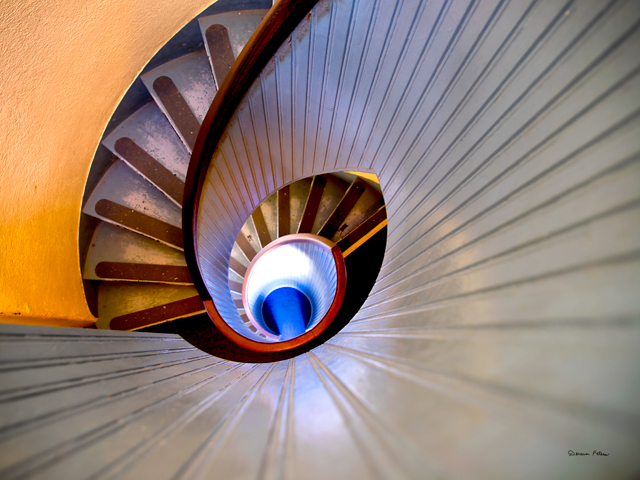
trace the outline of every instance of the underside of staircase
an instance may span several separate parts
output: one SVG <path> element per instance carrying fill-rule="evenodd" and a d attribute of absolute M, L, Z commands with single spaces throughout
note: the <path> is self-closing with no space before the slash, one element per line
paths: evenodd
<path fill-rule="evenodd" d="M 124 96 L 98 147 L 86 188 L 78 242 L 88 301 L 98 319 L 93 330 L 0 325 L 0 478 L 406 479 L 632 478 L 640 472 L 640 264 L 640 5 L 633 1 L 381 0 L 221 1 L 200 14 L 157 53 Z M 326 328 L 302 345 L 284 349 L 279 323 L 258 323 L 247 300 L 249 274 L 266 250 L 292 238 L 318 238 L 343 260 L 347 284 Z"/>

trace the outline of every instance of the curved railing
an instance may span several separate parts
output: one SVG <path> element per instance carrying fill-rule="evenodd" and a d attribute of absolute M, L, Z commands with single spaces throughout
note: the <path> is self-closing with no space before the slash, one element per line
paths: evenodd
<path fill-rule="evenodd" d="M 199 266 L 196 236 L 201 190 L 214 152 L 228 123 L 242 99 L 254 81 L 280 47 L 319 0 L 279 0 L 267 14 L 233 65 L 220 87 L 202 124 L 194 146 L 185 183 L 183 213 L 184 252 L 192 280 L 205 305 L 207 311 L 216 326 L 228 337 L 240 345 L 252 350 L 269 352 L 286 350 L 300 345 L 317 336 L 319 332 L 317 327 L 313 329 L 313 334 L 307 339 L 311 331 L 299 338 L 287 342 L 269 343 L 251 340 L 239 334 L 223 320 L 204 281 Z M 339 305 L 332 305 L 331 311 L 334 317 Z M 321 323 L 325 330 L 327 322 L 325 317 Z M 342 295 L 344 295 L 344 285 L 342 285 Z"/>
<path fill-rule="evenodd" d="M 208 300 L 204 302 L 207 312 L 218 329 L 237 344 L 250 350 L 269 353 L 290 350 L 303 345 L 317 338 L 326 331 L 338 313 L 346 292 L 346 268 L 341 249 L 336 245 L 321 237 L 305 234 L 299 234 L 281 238 L 275 241 L 262 251 L 263 255 L 269 251 L 292 242 L 303 242 L 313 244 L 327 250 L 332 258 L 335 266 L 336 279 L 334 291 L 327 293 L 331 296 L 331 301 L 326 311 L 320 320 L 303 334 L 287 340 L 270 343 L 256 341 L 242 335 L 235 330 L 221 317 L 212 300 Z M 252 274 L 249 269 L 245 282 L 245 287 Z M 251 264 L 256 265 L 260 258 L 258 255 Z M 247 295 L 243 288 L 243 298 L 246 302 Z M 246 313 L 252 318 L 248 308 Z"/>

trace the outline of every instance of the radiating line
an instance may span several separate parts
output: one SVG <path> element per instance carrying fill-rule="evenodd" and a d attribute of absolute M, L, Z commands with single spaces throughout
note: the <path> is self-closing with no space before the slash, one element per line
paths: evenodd
<path fill-rule="evenodd" d="M 191 357 L 188 359 L 180 359 L 173 362 L 163 362 L 155 364 L 111 371 L 90 375 L 82 377 L 70 378 L 49 382 L 44 382 L 28 386 L 5 390 L 0 392 L 0 404 L 9 402 L 13 402 L 51 393 L 74 388 L 108 380 L 125 377 L 136 374 L 160 369 L 177 364 L 186 363 L 209 358 L 209 354 L 204 354 L 196 357 Z"/>
<path fill-rule="evenodd" d="M 94 343 L 147 342 L 154 342 L 177 341 L 187 343 L 182 338 L 177 335 L 169 334 L 158 334 L 154 336 L 146 334 L 138 333 L 131 335 L 105 330 L 104 336 L 89 334 L 87 330 L 77 329 L 70 329 L 75 332 L 73 335 L 65 334 L 46 334 L 18 333 L 4 332 L 0 333 L 0 342 L 43 342 L 50 343 L 52 338 L 57 342 L 63 342 L 68 341 L 75 345 L 83 343 Z"/>
<path fill-rule="evenodd" d="M 297 51 L 296 44 L 294 37 L 295 30 L 289 35 L 290 53 L 291 75 L 289 88 L 291 92 L 290 110 L 291 126 L 291 144 L 292 178 L 288 180 L 291 181 L 296 178 L 300 178 L 301 172 L 296 171 L 297 160 L 298 156 L 296 154 L 296 119 L 295 108 L 298 102 L 297 101 L 298 92 L 296 87 L 297 83 L 298 75 L 297 57 L 296 52 Z"/>
<path fill-rule="evenodd" d="M 363 40 L 364 44 L 360 50 L 360 54 L 354 79 L 354 83 L 347 104 L 347 113 L 345 116 L 345 125 L 341 132 L 337 150 L 336 159 L 341 158 L 341 153 L 343 148 L 345 137 L 353 112 L 353 104 L 361 85 L 362 76 L 362 72 L 365 61 L 370 51 L 372 40 L 372 33 L 375 29 L 376 24 L 380 14 L 379 10 L 380 4 L 379 0 L 373 0 L 373 4 L 371 8 L 371 13 L 368 21 L 365 35 Z M 396 2 L 394 8 L 394 16 L 397 9 L 400 2 Z M 378 65 L 381 60 L 382 57 L 378 57 Z"/>
<path fill-rule="evenodd" d="M 405 219 L 423 205 L 427 198 L 467 160 L 475 149 L 503 123 L 505 119 L 539 82 L 544 78 L 559 64 L 561 59 L 568 54 L 602 17 L 597 17 L 584 28 L 572 41 L 540 74 L 535 80 L 522 91 L 518 97 L 474 143 L 449 169 L 446 173 L 423 197 L 420 201 L 405 214 Z M 640 22 L 636 22 L 635 24 L 576 75 L 540 109 L 532 115 L 493 152 L 487 157 L 486 162 L 495 157 L 531 126 L 547 111 L 566 95 L 580 80 L 584 78 L 637 30 Z M 399 205 L 394 205 L 394 209 L 401 209 L 418 190 L 420 184 L 426 180 L 426 175 L 412 190 Z M 449 151 L 457 142 L 461 132 L 451 143 L 447 150 L 441 154 L 434 164 L 438 164 L 447 156 Z M 393 226 L 389 233 L 390 237 L 405 220 L 401 220 Z M 420 224 L 433 210 L 432 208 L 416 225 Z M 444 197 L 448 197 L 460 187 L 456 188 Z M 466 125 L 470 125 L 474 120 L 475 116 Z M 437 206 L 446 200 L 442 198 Z M 388 249 L 393 249 L 393 243 Z M 421 157 L 419 163 L 425 159 Z M 514 66 L 513 72 L 517 69 Z"/>
<path fill-rule="evenodd" d="M 375 115 L 373 124 L 370 129 L 364 146 L 361 152 L 366 152 L 369 148 L 373 133 L 376 129 L 381 120 L 381 115 L 390 97 L 389 90 L 393 88 L 397 78 L 399 77 L 398 72 L 406 57 L 407 53 L 417 31 L 428 2 L 421 2 L 417 12 L 414 15 L 405 40 L 395 63 L 387 86 L 383 95 L 384 100 L 381 103 Z M 451 4 L 448 0 L 444 0 L 440 9 L 422 49 L 420 57 L 422 57 L 425 51 L 431 46 L 433 38 L 435 37 L 434 33 L 440 29 L 445 17 L 449 11 Z M 375 91 L 377 87 L 380 76 L 377 72 L 376 79 L 370 91 Z M 363 153 L 357 163 L 358 169 L 362 167 L 362 161 L 365 156 Z M 354 147 L 358 143 L 360 131 L 360 126 L 354 143 Z M 385 47 L 385 51 L 383 55 L 385 58 L 388 51 Z M 353 146 L 348 158 L 350 160 L 353 150 Z M 366 99 L 370 102 L 370 96 Z"/>
<path fill-rule="evenodd" d="M 249 204 L 249 208 L 245 202 L 245 195 L 241 194 L 245 191 L 239 189 L 236 177 L 235 176 L 236 169 L 231 169 L 231 168 L 222 147 L 229 142 L 223 141 L 216 149 L 218 153 L 218 158 L 222 158 L 222 160 L 226 168 L 229 173 L 229 177 L 233 184 L 233 190 L 240 194 L 238 196 L 242 205 L 243 210 L 242 214 L 245 218 L 249 216 L 252 210 Z M 229 134 L 227 133 L 225 140 L 228 140 Z"/>
<path fill-rule="evenodd" d="M 524 190 L 531 187 L 541 180 L 547 178 L 554 172 L 588 150 L 640 117 L 640 109 L 639 109 L 588 141 L 539 173 L 530 178 L 513 190 L 504 195 L 496 201 L 439 238 L 434 242 L 413 255 L 412 260 L 424 254 L 432 247 L 443 242 L 473 223 L 507 202 Z M 478 190 L 427 230 L 423 235 L 427 235 L 443 223 L 451 218 L 469 204 L 483 192 L 528 159 L 529 155 L 539 149 L 556 134 L 554 133 L 544 139 L 497 175 L 488 181 Z M 547 206 L 555 202 L 559 199 L 597 179 L 602 175 L 614 172 L 632 161 L 636 160 L 638 154 L 634 154 L 631 158 L 626 158 L 612 167 L 586 181 L 580 182 L 577 186 L 573 186 L 543 203 L 541 205 Z M 535 207 L 502 224 L 511 225 L 515 219 L 519 220 L 539 209 Z M 385 268 L 390 268 L 393 263 L 402 253 L 395 256 L 385 261 Z M 380 275 L 378 282 L 383 281 L 393 273 L 392 272 Z M 418 238 L 405 247 L 405 251 L 420 240 Z"/>
<path fill-rule="evenodd" d="M 40 451 L 35 455 L 0 471 L 0 477 L 4 479 L 25 478 L 67 458 L 71 455 L 76 455 L 83 450 L 104 439 L 122 430 L 133 422 L 163 406 L 170 404 L 175 400 L 199 389 L 205 385 L 225 374 L 215 374 L 186 388 L 182 389 L 124 415 L 71 439 L 60 443 L 53 447 Z M 235 379 L 229 384 L 222 388 L 227 388 L 244 377 L 245 373 Z M 182 417 L 173 420 L 174 423 Z M 241 368 L 240 364 L 234 368 Z"/>
<path fill-rule="evenodd" d="M 386 30 L 381 54 L 377 56 L 377 61 L 375 71 L 376 73 L 369 89 L 363 104 L 364 108 L 360 116 L 352 144 L 347 155 L 346 165 L 352 165 L 351 159 L 353 151 L 361 134 L 361 129 L 365 114 L 369 108 L 371 96 L 379 80 L 378 72 L 380 72 L 383 59 L 385 59 L 390 45 L 389 38 L 390 34 L 393 30 L 392 26 L 396 26 L 396 20 L 400 10 L 400 2 L 395 2 L 395 6 Z M 370 43 L 368 34 L 365 41 L 368 49 Z M 359 89 L 361 77 L 358 77 L 357 86 L 354 90 Z M 351 115 L 351 111 L 347 116 L 347 124 L 350 123 Z M 340 157 L 341 148 L 338 151 L 338 157 Z M 372 15 L 377 17 L 374 9 Z M 358 161 L 358 168 L 361 166 Z"/>
<path fill-rule="evenodd" d="M 394 180 L 405 160 L 409 157 L 440 108 L 460 79 L 462 73 L 469 67 L 469 63 L 474 59 L 478 48 L 486 41 L 486 37 L 493 31 L 500 16 L 504 12 L 505 0 L 500 0 L 487 20 L 463 59 L 435 104 L 421 127 L 408 147 L 407 152 L 396 164 L 395 170 L 388 176 L 387 184 L 391 184 Z M 411 123 L 422 109 L 427 94 L 440 75 L 441 68 L 436 67 L 433 72 L 407 120 L 406 125 Z M 490 67 L 493 61 L 499 55 L 497 50 L 493 57 L 485 66 L 456 108 L 455 112 L 478 81 Z M 511 37 L 525 17 L 533 8 L 537 0 L 534 0 L 525 11 L 522 18 L 514 26 L 507 38 Z M 397 139 L 388 157 L 391 158 L 398 147 L 407 129 Z M 411 175 L 419 167 L 421 163 L 417 162 L 407 176 Z M 392 163 L 386 162 L 379 176 L 385 175 L 384 168 Z M 391 202 L 400 191 L 396 191 L 389 199 Z M 440 58 L 439 63 L 444 60 L 444 55 Z M 454 118 L 455 113 L 448 118 Z M 445 122 L 446 126 L 450 122 Z"/>
<path fill-rule="evenodd" d="M 307 61 L 304 104 L 304 114 L 302 130 L 302 150 L 300 156 L 300 167 L 301 177 L 306 176 L 305 171 L 308 132 L 309 128 L 310 110 L 310 104 L 313 65 L 315 38 L 313 34 L 316 20 L 314 11 L 312 11 L 308 17 L 308 34 Z M 299 25 L 297 28 L 301 28 Z"/>
<path fill-rule="evenodd" d="M 256 118 L 255 108 L 251 94 L 250 88 L 246 98 L 246 103 L 249 110 L 250 120 L 253 136 L 256 145 L 257 161 L 260 168 L 261 179 L 265 192 L 269 193 L 272 189 L 273 185 L 270 186 L 267 180 L 267 177 L 264 166 L 265 161 L 263 158 L 258 140 L 258 135 L 256 129 L 257 116 Z"/>
<path fill-rule="evenodd" d="M 255 399 L 261 390 L 269 376 L 275 368 L 276 363 L 272 363 L 251 387 L 244 394 L 233 408 L 223 417 L 209 436 L 182 466 L 172 478 L 175 480 L 179 479 L 196 477 L 204 471 L 205 467 L 212 465 L 220 454 L 222 447 L 229 439 L 246 411 Z M 261 366 L 257 364 L 254 368 Z"/>
<path fill-rule="evenodd" d="M 241 138 L 250 172 L 253 182 L 259 201 L 262 201 L 267 192 L 262 192 L 259 185 L 260 183 L 258 180 L 254 170 L 254 162 L 251 161 L 253 156 L 249 147 L 248 137 L 245 133 L 239 114 L 237 116 L 237 124 L 240 131 Z M 249 122 L 252 123 L 252 118 L 249 114 Z M 258 165 L 260 165 L 260 158 L 258 154 Z M 245 105 L 249 103 L 247 98 L 244 103 Z M 257 151 L 257 142 L 253 142 L 256 146 Z M 255 139 L 255 135 L 251 138 Z"/>
<path fill-rule="evenodd" d="M 327 169 L 327 154 L 329 150 L 333 136 L 333 129 L 336 116 L 336 112 L 344 85 L 345 79 L 345 67 L 348 62 L 350 51 L 353 41 L 353 32 L 355 28 L 355 24 L 354 11 L 360 0 L 352 0 L 349 12 L 349 18 L 347 22 L 346 39 L 342 51 L 342 57 L 338 74 L 338 85 L 333 100 L 333 108 L 331 112 L 331 118 L 329 124 L 329 129 L 328 136 L 325 142 L 325 149 L 322 170 Z M 335 159 L 333 159 L 334 165 L 335 167 Z"/>
<path fill-rule="evenodd" d="M 496 182 L 506 174 L 541 149 L 548 143 L 604 101 L 640 73 L 640 67 L 637 67 L 599 95 L 593 100 L 522 155 L 499 174 L 484 184 L 481 189 L 477 191 L 464 202 L 436 224 L 429 229 L 432 230 L 459 210 L 491 185 Z M 564 161 L 571 159 L 614 133 L 619 129 L 624 128 L 638 117 L 638 110 L 623 119 L 591 139 L 555 164 L 560 165 Z M 416 222 L 415 226 L 420 225 L 462 185 L 466 183 L 475 173 L 479 171 L 485 163 L 491 161 L 507 144 L 510 139 L 499 147 L 479 166 L 434 206 L 420 219 Z M 396 241 L 387 250 L 393 250 L 400 241 Z M 401 254 L 397 254 L 388 259 L 390 263 Z M 562 94 L 558 94 L 553 98 L 559 98 Z M 520 187 L 514 191 L 519 191 L 523 188 Z M 412 213 L 408 212 L 405 219 Z M 533 178 L 542 178 L 539 175 Z M 532 123 L 531 119 L 526 123 Z M 509 198 L 508 194 L 503 198 Z"/>
<path fill-rule="evenodd" d="M 93 363 L 105 361 L 154 356 L 165 354 L 173 354 L 196 350 L 196 347 L 181 347 L 173 349 L 145 350 L 146 351 L 132 352 L 104 353 L 100 354 L 51 357 L 45 358 L 41 357 L 35 358 L 31 358 L 0 360 L 0 372 L 2 373 L 27 369 L 47 368 L 60 366 L 75 365 L 87 363 Z"/>
<path fill-rule="evenodd" d="M 432 141 L 424 150 L 421 156 L 410 171 L 407 178 L 413 175 L 415 171 L 424 161 L 434 145 L 451 126 L 459 111 L 465 105 L 467 100 L 490 71 L 495 67 L 494 62 L 502 58 L 503 52 L 512 45 L 512 41 L 516 39 L 519 32 L 526 17 L 532 12 L 538 0 L 534 0 L 525 11 L 515 24 L 488 61 L 460 101 L 439 130 L 433 137 Z M 496 97 L 503 86 L 507 85 L 508 80 L 513 73 L 517 71 L 523 62 L 519 62 L 510 72 L 477 111 L 472 118 L 462 129 L 450 144 L 449 148 L 457 143 L 459 138 L 475 123 L 475 119 L 491 104 L 491 100 Z M 435 162 L 424 176 L 420 183 L 424 182 L 439 163 Z M 387 203 L 393 203 L 398 192 L 395 192 L 388 197 Z M 401 158 L 398 163 L 402 164 L 407 156 L 412 152 L 410 148 L 406 155 Z M 569 0 L 565 7 L 566 7 L 576 0 Z M 531 53 L 532 49 L 525 53 L 525 58 Z M 541 39 L 543 37 L 538 37 L 534 43 Z M 395 177 L 392 177 L 388 183 L 391 183 Z M 545 31 L 542 35 L 546 35 L 549 31 Z M 420 140 L 416 136 L 416 141 Z"/>
<path fill-rule="evenodd" d="M 518 388 L 461 375 L 440 371 L 412 361 L 385 354 L 367 352 L 337 345 L 332 343 L 324 344 L 329 350 L 372 366 L 399 379 L 406 379 L 413 383 L 430 389 L 462 403 L 478 406 L 484 410 L 493 410 L 494 415 L 504 416 L 505 407 L 524 409 L 531 407 L 541 410 L 592 422 L 603 424 L 608 428 L 635 438 L 640 438 L 640 419 L 637 415 L 608 408 L 549 397 L 534 391 L 524 391 Z M 526 419 L 531 415 L 524 414 L 519 417 Z"/>
<path fill-rule="evenodd" d="M 494 292 L 538 281 L 544 280 L 575 273 L 586 270 L 627 263 L 640 261 L 640 250 L 635 250 L 630 252 L 580 264 L 547 272 L 541 274 L 523 278 L 516 280 L 441 298 L 423 303 L 418 308 L 398 309 L 369 317 L 359 318 L 355 318 L 349 322 L 353 324 L 374 320 L 372 319 L 382 318 L 413 313 L 418 313 L 426 310 L 439 303 L 466 298 L 471 296 Z"/>
<path fill-rule="evenodd" d="M 277 170 L 274 165 L 273 160 L 275 157 L 274 149 L 271 143 L 271 136 L 268 119 L 267 120 L 268 114 L 267 110 L 268 108 L 267 101 L 265 97 L 267 94 L 266 82 L 264 72 L 261 72 L 255 82 L 259 82 L 260 88 L 260 93 L 262 109 L 262 114 L 263 114 L 261 122 L 263 123 L 267 145 L 269 161 L 271 168 L 274 187 L 280 182 L 277 176 Z"/>
<path fill-rule="evenodd" d="M 289 358 L 277 405 L 276 412 L 270 425 L 268 437 L 257 476 L 257 480 L 276 480 L 288 478 L 285 474 L 287 462 L 287 444 L 293 441 L 292 434 L 287 427 L 289 422 L 292 421 L 290 409 L 293 401 L 293 379 L 295 375 L 295 360 Z"/>
<path fill-rule="evenodd" d="M 502 259 L 507 256 L 549 241 L 583 227 L 587 226 L 611 216 L 627 212 L 633 209 L 640 207 L 640 199 L 636 198 L 634 200 L 558 229 L 509 248 L 488 257 L 450 271 L 446 273 L 430 279 L 419 287 L 405 290 L 401 293 L 385 296 L 384 300 L 369 304 L 360 311 L 365 311 L 369 309 L 416 293 L 426 288 L 430 285 L 459 274 L 463 272 L 494 261 Z M 463 248 L 468 248 L 469 244 L 466 244 L 431 262 L 425 267 L 420 269 L 421 274 L 442 260 L 459 253 Z M 386 288 L 397 287 L 399 283 L 405 282 L 418 275 L 419 273 L 413 271 L 409 276 L 405 277 Z M 480 237 L 486 238 L 490 234 L 485 234 Z M 473 241 L 475 244 L 479 238 Z"/>
<path fill-rule="evenodd" d="M 175 418 L 152 436 L 140 443 L 94 474 L 89 478 L 93 480 L 100 478 L 110 478 L 121 476 L 123 472 L 130 468 L 145 455 L 148 451 L 162 443 L 173 433 L 189 423 L 204 411 L 211 407 L 215 401 L 219 399 L 233 386 L 237 384 L 255 370 L 259 366 L 255 365 L 253 367 L 240 374 L 240 376 L 228 383 Z M 243 366 L 243 364 L 238 364 L 218 375 L 213 380 L 221 377 L 227 373 Z"/>
<path fill-rule="evenodd" d="M 327 89 L 328 76 L 327 73 L 330 63 L 329 54 L 332 44 L 333 38 L 333 29 L 335 26 L 335 2 L 330 2 L 329 23 L 326 38 L 327 36 L 327 43 L 324 49 L 324 62 L 321 79 L 320 98 L 318 112 L 319 112 L 316 127 L 312 164 L 314 172 L 319 169 L 316 166 L 316 160 L 318 148 L 320 144 L 319 138 L 321 129 L 325 106 L 325 97 Z M 316 10 L 317 6 L 313 8 Z"/>
<path fill-rule="evenodd" d="M 326 390 L 352 433 L 352 437 L 367 460 L 367 466 L 372 465 L 375 477 L 387 479 L 416 478 L 442 478 L 441 474 L 435 472 L 433 468 L 424 462 L 425 453 L 413 443 L 411 439 L 401 433 L 381 416 L 371 411 L 352 390 L 339 379 L 312 351 L 306 355 Z"/>
<path fill-rule="evenodd" d="M 281 173 L 280 184 L 284 184 L 286 182 L 285 177 L 285 171 L 283 147 L 283 130 L 282 111 L 281 98 L 283 94 L 280 89 L 279 68 L 279 63 L 277 60 L 277 53 L 274 57 L 274 67 L 273 76 L 275 100 L 277 124 L 277 133 L 279 145 L 279 153 Z"/>
<path fill-rule="evenodd" d="M 219 230 L 224 231 L 232 230 L 234 226 L 232 219 L 233 217 L 227 206 L 228 201 L 231 201 L 233 207 L 235 208 L 231 199 L 223 199 L 219 191 L 214 191 L 219 201 L 215 202 L 216 208 L 216 215 L 213 214 L 210 209 L 210 204 L 212 207 L 214 203 L 209 197 L 206 202 L 201 202 L 200 207 L 200 212 L 206 215 Z M 227 215 L 222 215 L 218 208 L 222 207 Z M 224 223 L 226 228 L 220 230 L 220 222 Z M 214 167 L 214 171 L 219 175 L 218 169 Z M 223 236 L 222 236 L 222 242 L 227 239 Z M 208 228 L 208 230 L 216 231 L 214 229 Z M 221 178 L 218 182 L 222 183 Z"/>
<path fill-rule="evenodd" d="M 432 86 L 439 77 L 442 67 L 449 58 L 453 50 L 458 43 L 467 23 L 473 15 L 479 4 L 474 0 L 470 0 L 460 20 L 459 20 L 444 49 L 417 99 L 408 119 L 405 122 L 405 127 L 411 123 L 415 118 L 416 114 L 422 110 L 422 105 L 427 95 L 431 90 Z M 410 80 L 404 87 L 402 95 L 396 105 L 380 141 L 374 153 L 367 156 L 373 159 L 377 159 L 381 149 L 385 143 L 408 97 L 409 92 L 417 82 L 420 77 L 419 72 L 427 59 L 431 45 L 426 43 L 420 55 L 420 60 L 416 62 L 410 75 L 409 76 Z M 391 158 L 398 144 L 404 136 L 404 132 L 397 137 L 395 144 L 387 158 Z M 386 177 L 385 172 L 388 163 L 386 160 L 380 171 L 380 177 Z"/>
<path fill-rule="evenodd" d="M 223 360 L 181 373 L 162 378 L 151 382 L 126 389 L 92 398 L 83 402 L 65 406 L 63 408 L 51 411 L 44 414 L 4 426 L 0 430 L 0 442 L 4 442 L 13 437 L 18 436 L 72 416 L 75 416 L 90 410 L 107 405 L 142 392 L 160 385 L 185 378 L 228 362 Z M 237 368 L 237 365 L 232 365 L 225 372 L 233 368 Z M 167 367 L 177 366 L 175 365 L 169 365 Z"/>
<path fill-rule="evenodd" d="M 520 333 L 532 330 L 537 332 L 553 330 L 566 330 L 605 329 L 609 330 L 633 327 L 637 327 L 640 319 L 634 316 L 622 316 L 618 317 L 604 317 L 590 318 L 586 317 L 574 318 L 550 318 L 525 320 L 513 319 L 494 323 L 425 325 L 416 327 L 395 327 L 373 328 L 365 330 L 342 330 L 336 336 L 371 338 L 390 338 L 416 340 L 468 339 L 482 332 L 497 333 Z"/>

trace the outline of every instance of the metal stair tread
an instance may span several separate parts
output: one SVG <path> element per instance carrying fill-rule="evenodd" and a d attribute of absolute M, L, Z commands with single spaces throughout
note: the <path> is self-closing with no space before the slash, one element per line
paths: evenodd
<path fill-rule="evenodd" d="M 217 91 L 210 64 L 205 51 L 202 50 L 179 57 L 160 66 L 140 76 L 142 81 L 160 108 L 174 127 L 188 149 L 191 150 L 191 146 L 181 130 L 178 119 L 172 118 L 167 107 L 154 88 L 154 82 L 160 77 L 170 77 L 197 121 L 201 124 Z"/>
<path fill-rule="evenodd" d="M 226 28 L 234 58 L 237 58 L 244 46 L 260 23 L 268 10 L 264 9 L 254 9 L 252 10 L 244 10 L 221 13 L 199 18 L 198 21 L 204 43 L 214 76 L 218 86 L 219 86 L 225 78 L 217 78 L 215 70 L 213 66 L 212 56 L 207 39 L 207 29 L 213 25 L 221 25 Z"/>
<path fill-rule="evenodd" d="M 119 139 L 128 138 L 174 175 L 184 184 L 190 156 L 188 151 L 163 113 L 154 102 L 149 102 L 124 120 L 112 133 L 103 140 L 102 144 L 144 177 L 143 172 L 139 171 L 115 146 Z M 161 190 L 163 189 L 149 177 L 145 178 Z"/>
<path fill-rule="evenodd" d="M 149 312 L 155 313 L 146 325 L 140 325 L 136 328 L 171 320 L 185 316 L 190 316 L 204 311 L 204 307 L 200 301 L 201 308 L 184 308 L 181 314 L 162 316 L 162 307 L 182 301 L 187 301 L 195 297 L 199 297 L 195 288 L 191 286 L 143 283 L 113 282 L 101 283 L 98 289 L 99 317 L 96 323 L 97 328 L 107 328 L 112 327 L 111 322 L 115 319 L 121 318 L 131 314 Z"/>
<path fill-rule="evenodd" d="M 101 222 L 96 228 L 86 257 L 83 278 L 90 280 L 112 280 L 96 274 L 96 268 L 99 264 L 107 262 L 112 263 L 127 263 L 141 265 L 151 265 L 179 267 L 186 268 L 187 264 L 183 253 L 151 239 L 107 222 Z"/>
<path fill-rule="evenodd" d="M 171 243 L 167 237 L 163 235 L 167 229 L 180 230 L 182 221 L 181 208 L 177 206 L 155 187 L 144 179 L 123 162 L 118 159 L 104 175 L 90 196 L 83 210 L 84 213 L 138 232 L 174 247 L 181 248 L 175 243 Z M 136 224 L 124 224 L 115 217 L 99 213 L 95 207 L 101 207 L 105 200 L 143 215 L 156 222 L 157 231 L 147 230 L 136 230 Z M 171 236 L 175 236 L 175 232 L 171 231 Z"/>
<path fill-rule="evenodd" d="M 117 161 L 107 171 L 92 193 L 85 206 L 84 212 L 90 215 L 98 216 L 95 212 L 95 204 L 101 199 L 107 199 L 140 212 L 174 226 L 181 227 L 182 212 L 180 208 L 170 201 L 156 187 L 144 180 L 122 161 Z"/>

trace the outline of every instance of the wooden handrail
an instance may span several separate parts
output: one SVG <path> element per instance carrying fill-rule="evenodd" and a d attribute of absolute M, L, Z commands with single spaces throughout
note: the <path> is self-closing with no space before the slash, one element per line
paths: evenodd
<path fill-rule="evenodd" d="M 218 91 L 202 123 L 193 149 L 185 182 L 182 225 L 184 240 L 184 252 L 192 280 L 203 301 L 210 301 L 211 297 L 198 268 L 196 238 L 198 207 L 203 184 L 212 156 L 225 129 L 240 102 L 254 81 L 284 42 L 319 0 L 279 0 L 269 11 L 251 37 L 229 71 Z"/>
<path fill-rule="evenodd" d="M 193 283 L 204 303 L 207 313 L 218 330 L 241 348 L 264 353 L 283 352 L 300 346 L 317 337 L 328 327 L 340 308 L 345 291 L 346 269 L 341 251 L 335 246 L 334 258 L 338 254 L 338 287 L 332 304 L 327 314 L 317 326 L 299 337 L 284 342 L 264 343 L 248 339 L 233 330 L 221 317 L 204 282 L 198 267 L 198 255 L 196 241 L 196 230 L 198 223 L 198 208 L 205 177 L 214 152 L 227 125 L 239 104 L 255 80 L 280 47 L 319 0 L 279 0 L 268 12 L 232 66 L 219 89 L 204 119 L 195 142 L 190 161 L 185 183 L 183 210 L 183 228 L 185 257 Z"/>

